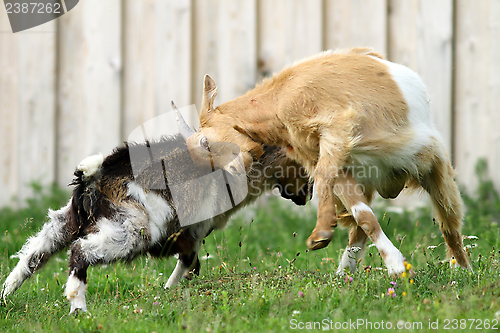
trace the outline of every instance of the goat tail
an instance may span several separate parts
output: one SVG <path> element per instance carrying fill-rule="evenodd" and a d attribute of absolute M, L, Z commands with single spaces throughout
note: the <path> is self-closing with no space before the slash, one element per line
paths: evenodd
<path fill-rule="evenodd" d="M 4 298 L 11 294 L 21 286 L 23 282 L 31 276 L 35 271 L 43 266 L 51 256 L 67 247 L 78 237 L 87 217 L 82 215 L 81 205 L 86 202 L 82 193 L 93 188 L 98 181 L 103 159 L 102 155 L 94 155 L 83 160 L 77 168 L 75 172 L 75 180 L 69 185 L 76 185 L 72 197 L 67 205 L 56 211 L 49 209 L 48 216 L 49 219 L 35 236 L 29 238 L 18 253 L 10 257 L 13 258 L 19 258 L 19 262 L 4 282 L 0 297 Z"/>
<path fill-rule="evenodd" d="M 11 258 L 19 258 L 19 261 L 5 281 L 1 293 L 1 297 L 5 298 L 19 288 L 25 280 L 29 278 L 35 271 L 43 266 L 52 255 L 68 246 L 71 241 L 76 237 L 71 216 L 71 211 L 72 199 L 68 204 L 57 211 L 49 210 L 48 214 L 49 220 L 35 236 L 30 237 L 17 254 L 11 256 Z"/>

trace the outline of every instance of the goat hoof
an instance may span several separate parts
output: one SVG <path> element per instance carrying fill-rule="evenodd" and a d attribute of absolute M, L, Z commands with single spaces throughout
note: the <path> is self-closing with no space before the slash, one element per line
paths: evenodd
<path fill-rule="evenodd" d="M 195 276 L 196 275 L 194 274 L 199 275 L 199 273 L 197 273 L 193 270 L 191 271 L 189 271 L 184 274 L 183 277 L 188 280 L 192 280 Z"/>
<path fill-rule="evenodd" d="M 84 309 L 81 308 L 74 308 L 76 309 L 72 309 L 69 314 L 74 316 L 77 317 L 81 316 L 85 314 L 90 316 L 90 314 L 85 307 Z"/>
<path fill-rule="evenodd" d="M 309 238 L 308 237 L 307 244 L 308 248 L 312 250 L 317 250 L 326 247 L 330 242 L 333 237 L 333 231 L 331 230 L 322 230 L 318 231 L 313 231 L 313 232 Z"/>

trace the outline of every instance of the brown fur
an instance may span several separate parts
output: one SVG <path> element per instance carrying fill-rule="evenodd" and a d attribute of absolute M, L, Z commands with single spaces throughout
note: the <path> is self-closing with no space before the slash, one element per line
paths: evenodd
<path fill-rule="evenodd" d="M 308 240 L 308 246 L 314 250 L 328 245 L 333 233 L 331 229 L 337 225 L 338 209 L 350 211 L 350 207 L 358 202 L 368 203 L 374 190 L 386 198 L 395 198 L 405 186 L 422 187 L 430 193 L 451 252 L 463 267 L 470 267 L 461 246 L 460 231 L 462 216 L 462 204 L 449 161 L 437 136 L 431 135 L 432 143 L 426 144 L 418 151 L 411 150 L 412 144 L 420 138 L 410 120 L 410 108 L 398 83 L 392 78 L 388 62 L 379 61 L 382 57 L 370 49 L 356 48 L 333 53 L 324 53 L 305 60 L 288 67 L 240 97 L 213 108 L 217 88 L 212 79 L 206 75 L 200 122 L 200 130 L 188 139 L 189 148 L 199 147 L 200 138 L 206 137 L 211 144 L 219 142 L 233 142 L 241 148 L 241 158 L 246 168 L 262 153 L 262 144 L 271 144 L 286 147 L 288 156 L 304 166 L 314 180 L 319 196 L 317 224 Z M 346 175 L 345 169 L 358 165 L 366 167 L 372 163 L 384 173 L 376 180 L 366 179 L 353 175 Z M 375 242 L 380 227 L 374 216 L 354 222 Z M 365 187 L 364 197 L 336 193 L 333 189 L 341 184 L 345 186 L 359 184 Z M 419 107 L 428 108 L 428 100 L 418 94 Z M 192 156 L 201 165 L 209 160 L 203 156 Z M 405 71 L 406 79 L 420 81 Z M 405 161 L 399 161 L 404 154 Z M 217 159 L 210 160 L 217 165 Z"/>

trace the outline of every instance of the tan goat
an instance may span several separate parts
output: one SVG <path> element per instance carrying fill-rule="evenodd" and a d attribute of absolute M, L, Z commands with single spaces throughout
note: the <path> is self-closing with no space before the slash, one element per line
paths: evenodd
<path fill-rule="evenodd" d="M 406 67 L 385 60 L 378 54 L 368 48 L 356 48 L 334 52 L 327 51 L 288 67 L 240 97 L 214 108 L 213 104 L 217 88 L 210 76 L 205 76 L 199 131 L 187 139 L 189 148 L 204 147 L 206 151 L 192 148 L 192 157 L 199 164 L 217 163 L 210 151 L 211 143 L 230 142 L 238 144 L 242 152 L 233 164 L 220 163 L 227 171 L 235 173 L 247 171 L 252 162 L 261 155 L 263 145 L 279 145 L 287 148 L 287 156 L 305 166 L 319 193 L 317 223 L 306 244 L 313 250 L 327 246 L 333 237 L 332 229 L 339 222 L 341 226 L 350 228 L 349 243 L 339 267 L 339 273 L 347 267 L 354 271 L 361 252 L 357 253 L 358 248 L 363 249 L 368 236 L 378 249 L 391 275 L 405 271 L 405 258 L 384 234 L 369 204 L 375 190 L 384 198 L 395 198 L 405 187 L 422 188 L 430 194 L 439 222 L 440 229 L 449 248 L 450 253 L 463 268 L 471 268 L 463 248 L 461 228 L 463 214 L 460 193 L 453 178 L 454 172 L 439 135 L 431 123 L 428 97 L 425 86 L 417 74 Z"/>

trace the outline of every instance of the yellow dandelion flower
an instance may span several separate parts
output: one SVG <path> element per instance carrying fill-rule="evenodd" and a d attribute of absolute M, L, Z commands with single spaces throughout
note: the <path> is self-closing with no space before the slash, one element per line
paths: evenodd
<path fill-rule="evenodd" d="M 407 274 L 406 272 L 403 272 L 402 275 L 403 278 L 406 278 Z"/>
<path fill-rule="evenodd" d="M 411 279 L 409 280 L 410 284 L 413 284 L 415 282 L 413 281 L 415 280 Z"/>
<path fill-rule="evenodd" d="M 404 291 L 403 290 L 402 295 L 403 297 L 407 295 L 408 294 Z"/>

